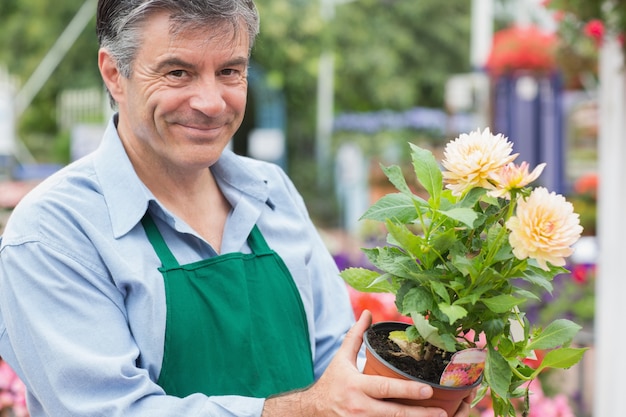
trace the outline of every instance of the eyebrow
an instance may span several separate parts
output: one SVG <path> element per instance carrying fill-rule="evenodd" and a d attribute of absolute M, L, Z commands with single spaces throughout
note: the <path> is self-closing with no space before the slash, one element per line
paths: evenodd
<path fill-rule="evenodd" d="M 174 67 L 181 67 L 187 69 L 192 68 L 195 66 L 194 65 L 188 62 L 187 62 L 175 57 L 171 57 L 173 58 L 168 58 L 158 63 L 159 64 L 155 67 L 157 71 L 161 71 L 165 69 L 165 68 Z"/>
<path fill-rule="evenodd" d="M 174 67 L 178 67 L 186 69 L 192 69 L 196 67 L 196 65 L 176 57 L 172 57 L 164 60 L 158 63 L 156 67 L 156 71 L 161 71 L 167 68 Z M 249 59 L 246 57 L 236 57 L 226 62 L 221 66 L 223 67 L 238 66 L 242 65 L 247 67 L 249 63 Z"/>
<path fill-rule="evenodd" d="M 226 62 L 224 66 L 226 67 L 233 66 L 237 66 L 241 65 L 248 66 L 250 60 L 246 57 L 236 57 Z"/>

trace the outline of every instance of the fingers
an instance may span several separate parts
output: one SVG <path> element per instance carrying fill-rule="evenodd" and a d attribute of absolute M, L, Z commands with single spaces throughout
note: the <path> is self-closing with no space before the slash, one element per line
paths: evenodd
<path fill-rule="evenodd" d="M 430 398 L 434 393 L 431 386 L 417 382 L 380 376 L 367 375 L 367 383 L 363 388 L 364 393 L 370 397 L 378 399 L 384 399 L 399 398 L 417 400 Z"/>
<path fill-rule="evenodd" d="M 371 326 L 372 316 L 369 311 L 365 310 L 361 315 L 359 319 L 347 333 L 341 348 L 338 352 L 337 355 L 354 362 L 363 342 L 363 333 Z"/>
<path fill-rule="evenodd" d="M 372 317 L 370 311 L 364 311 L 346 335 L 340 349 L 320 380 L 308 390 L 303 392 L 302 404 L 308 409 L 316 409 L 311 415 L 338 416 L 348 415 L 365 416 L 398 415 L 416 417 L 447 417 L 445 412 L 441 409 L 410 406 L 393 401 L 385 401 L 391 399 L 420 400 L 430 398 L 433 393 L 432 389 L 429 385 L 411 381 L 374 375 L 364 375 L 355 368 L 356 358 L 363 342 L 363 333 L 371 326 Z M 467 412 L 454 417 L 468 417 Z M 324 410 L 321 414 L 320 409 Z"/>
<path fill-rule="evenodd" d="M 478 388 L 474 388 L 470 393 L 463 401 L 471 405 L 475 398 L 477 394 Z"/>
<path fill-rule="evenodd" d="M 347 416 L 363 415 L 364 416 L 392 416 L 415 417 L 449 417 L 445 411 L 440 408 L 432 407 L 425 407 L 413 405 L 407 405 L 394 401 L 374 401 L 367 403 L 367 408 L 364 408 L 362 412 L 359 413 L 355 413 L 350 410 L 348 411 Z M 468 415 L 460 414 L 453 417 L 468 417 Z"/>
<path fill-rule="evenodd" d="M 362 339 L 362 334 L 368 329 L 372 322 L 372 316 L 370 311 L 364 310 L 359 318 L 355 324 L 349 332 L 349 334 L 353 333 L 358 336 L 361 341 Z"/>
<path fill-rule="evenodd" d="M 382 399 L 396 398 L 419 399 L 431 398 L 433 392 L 431 386 L 413 381 L 377 376 L 367 375 L 363 381 L 363 392 L 371 398 Z M 371 326 L 372 316 L 366 309 L 346 335 L 345 339 L 338 355 L 344 355 L 343 358 L 354 362 L 363 342 L 363 333 Z"/>
<path fill-rule="evenodd" d="M 454 417 L 468 417 L 470 413 L 470 403 L 463 401 L 460 406 L 458 410 L 455 414 Z"/>

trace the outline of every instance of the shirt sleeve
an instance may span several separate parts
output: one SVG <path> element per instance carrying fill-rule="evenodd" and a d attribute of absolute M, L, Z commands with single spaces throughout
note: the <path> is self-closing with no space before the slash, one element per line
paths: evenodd
<path fill-rule="evenodd" d="M 310 308 L 309 317 L 313 317 L 312 327 L 314 336 L 314 369 L 316 380 L 320 377 L 332 359 L 342 343 L 347 332 L 354 323 L 354 315 L 345 283 L 339 274 L 338 267 L 310 217 L 304 201 L 294 185 L 284 172 L 280 170 L 287 191 L 300 213 L 305 224 L 311 246 L 311 251 L 307 263 L 312 295 L 312 305 L 306 307 Z M 365 354 L 360 352 L 360 356 Z"/>
<path fill-rule="evenodd" d="M 39 242 L 32 241 L 27 243 L 4 245 L 0 253 L 0 351 L 27 386 L 31 417 L 50 416 L 128 417 L 189 416 L 259 417 L 262 411 L 264 399 L 240 397 L 212 397 L 196 394 L 183 398 L 169 396 L 149 377 L 148 372 L 137 365 L 141 360 L 140 352 L 133 338 L 124 309 L 125 296 L 114 284 L 99 276 L 90 265 L 83 264 L 61 250 Z"/>

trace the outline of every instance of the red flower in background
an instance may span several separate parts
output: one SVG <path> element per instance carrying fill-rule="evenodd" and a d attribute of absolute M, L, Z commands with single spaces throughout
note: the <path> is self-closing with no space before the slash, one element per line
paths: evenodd
<path fill-rule="evenodd" d="M 597 173 L 589 173 L 583 175 L 577 179 L 573 186 L 574 190 L 577 194 L 585 195 L 595 199 L 597 198 L 597 192 L 599 183 L 599 179 Z"/>
<path fill-rule="evenodd" d="M 544 32 L 535 26 L 522 27 L 516 26 L 495 32 L 491 51 L 486 64 L 487 71 L 495 75 L 500 75 L 515 70 L 553 71 L 557 68 L 555 52 L 558 40 L 554 34 Z"/>
<path fill-rule="evenodd" d="M 543 350 L 535 350 L 535 357 L 525 358 L 523 361 L 525 364 L 531 367 L 536 368 L 541 365 L 541 363 L 543 360 L 546 354 L 547 353 Z"/>
<path fill-rule="evenodd" d="M 399 314 L 395 306 L 395 296 L 390 293 L 362 293 L 357 291 L 350 287 L 348 289 L 355 317 L 359 317 L 364 310 L 369 310 L 372 314 L 372 319 L 373 323 L 384 321 L 398 321 L 411 323 L 409 318 Z"/>
<path fill-rule="evenodd" d="M 574 282 L 581 285 L 586 283 L 595 276 L 595 271 L 596 267 L 595 264 L 578 264 L 573 267 L 571 273 L 572 278 Z"/>
<path fill-rule="evenodd" d="M 603 22 L 597 18 L 586 23 L 583 29 L 585 35 L 593 39 L 597 47 L 601 47 L 602 43 L 605 33 L 605 27 Z"/>

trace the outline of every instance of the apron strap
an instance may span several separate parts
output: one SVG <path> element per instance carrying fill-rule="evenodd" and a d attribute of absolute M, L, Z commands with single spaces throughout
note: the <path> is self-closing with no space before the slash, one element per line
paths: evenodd
<path fill-rule="evenodd" d="M 147 236 L 156 253 L 161 261 L 164 268 L 175 268 L 179 267 L 179 264 L 169 248 L 166 244 L 151 215 L 147 210 L 141 221 Z"/>
<path fill-rule="evenodd" d="M 176 268 L 180 266 L 177 260 L 167 245 L 151 216 L 147 210 L 141 221 L 147 236 L 156 253 L 161 261 L 163 267 L 168 269 L 172 268 Z M 258 228 L 256 223 L 247 239 L 247 241 L 252 253 L 257 254 L 264 254 L 271 253 L 272 251 Z"/>
<path fill-rule="evenodd" d="M 272 251 L 258 228 L 259 227 L 255 224 L 253 228 L 248 237 L 247 241 L 252 253 L 256 254 L 260 254 L 269 253 Z"/>

